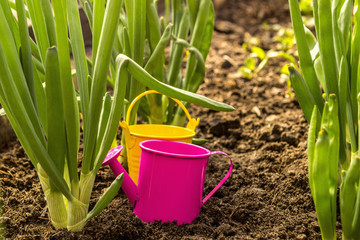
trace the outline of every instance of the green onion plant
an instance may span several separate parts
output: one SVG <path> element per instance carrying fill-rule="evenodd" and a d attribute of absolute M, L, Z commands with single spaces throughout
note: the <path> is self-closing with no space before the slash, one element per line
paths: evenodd
<path fill-rule="evenodd" d="M 121 15 L 114 42 L 110 67 L 111 76 L 116 76 L 116 54 L 124 54 L 148 72 L 151 76 L 168 85 L 195 93 L 203 81 L 205 74 L 205 61 L 209 51 L 213 34 L 215 17 L 213 4 L 211 0 L 164 0 L 164 11 L 158 9 L 157 0 L 124 0 L 121 9 Z M 186 116 L 183 110 L 166 96 L 155 94 L 149 94 L 136 105 L 130 115 L 129 123 L 134 124 L 138 112 L 144 121 L 153 124 L 169 124 L 179 126 L 185 126 Z M 80 0 L 89 21 L 93 36 L 93 57 L 96 56 L 99 37 L 99 29 L 104 11 L 104 1 L 88 1 Z M 125 97 L 131 102 L 141 93 L 150 88 L 132 76 L 129 75 Z M 121 162 L 126 165 L 126 147 L 121 154 Z M 108 78 L 109 85 L 114 86 L 113 78 Z M 185 107 L 189 108 L 190 102 L 184 101 Z M 127 145 L 123 135 L 121 145 Z"/>
<path fill-rule="evenodd" d="M 336 239 L 336 232 L 337 206 L 340 206 L 340 211 L 342 227 L 342 239 L 360 239 L 360 158 L 359 147 L 360 135 L 359 128 L 360 112 L 359 105 L 360 78 L 359 63 L 360 49 L 359 45 L 360 35 L 360 13 L 358 0 L 313 0 L 313 15 L 316 28 L 312 32 L 304 26 L 300 12 L 298 0 L 289 0 L 290 12 L 297 46 L 301 73 L 294 67 L 289 67 L 290 79 L 297 98 L 307 120 L 310 124 L 308 139 L 308 153 L 309 183 L 312 194 L 323 239 Z M 337 204 L 337 195 L 339 195 L 339 204 Z"/>
<path fill-rule="evenodd" d="M 215 17 L 213 4 L 211 0 L 171 0 L 164 1 L 165 9 L 161 14 L 157 6 L 157 0 L 124 0 L 121 10 L 122 14 L 119 22 L 113 50 L 111 72 L 115 76 L 115 58 L 118 53 L 124 54 L 146 70 L 151 76 L 168 85 L 192 92 L 196 92 L 203 81 L 205 73 L 205 62 L 211 43 Z M 138 109 L 144 120 L 150 123 L 162 124 L 163 123 L 182 126 L 187 118 L 181 108 L 167 98 L 160 95 L 148 95 L 134 110 Z M 95 9 L 95 5 L 102 5 L 105 0 L 93 2 L 81 0 L 80 2 L 86 10 L 86 14 L 90 23 L 93 35 L 94 55 L 96 55 L 96 48 L 99 37 L 99 27 L 104 10 L 99 7 Z M 130 75 L 126 93 L 126 98 L 131 101 L 148 87 Z M 131 122 L 135 121 L 135 110 Z M 113 86 L 114 82 L 110 79 L 109 83 Z M 185 102 L 187 108 L 189 103 Z"/>
<path fill-rule="evenodd" d="M 104 0 L 80 1 L 87 13 L 92 15 L 92 59 L 86 56 L 79 15 L 78 2 L 74 0 L 0 0 L 0 102 L 19 140 L 37 172 L 44 192 L 52 224 L 56 228 L 66 228 L 72 231 L 81 231 L 87 221 L 101 212 L 115 196 L 122 184 L 122 175 L 118 176 L 89 212 L 89 202 L 96 175 L 114 139 L 120 118 L 124 115 L 124 104 L 128 99 L 128 92 L 133 94 L 146 87 L 167 95 L 184 101 L 198 104 L 215 110 L 232 111 L 232 107 L 209 99 L 191 92 L 168 85 L 158 76 L 151 75 L 142 63 L 144 49 L 137 48 L 138 44 L 127 40 L 133 38 L 144 42 L 144 35 L 148 32 L 144 24 L 148 15 L 143 14 L 144 8 L 149 8 L 148 4 L 134 4 L 141 1 Z M 119 31 L 128 32 L 122 42 L 127 49 L 132 49 L 133 53 L 132 59 L 116 50 Z M 127 29 L 119 27 L 124 19 L 124 2 L 127 7 L 127 14 L 132 14 L 131 28 Z M 107 82 L 112 82 L 114 90 L 111 95 L 105 91 Z M 29 38 L 28 19 L 31 23 L 35 39 Z M 151 43 L 154 48 L 161 48 L 161 41 Z M 70 67 L 72 55 L 75 68 Z M 83 141 L 83 149 L 79 148 L 81 137 Z M 153 66 L 159 66 L 153 62 Z"/>

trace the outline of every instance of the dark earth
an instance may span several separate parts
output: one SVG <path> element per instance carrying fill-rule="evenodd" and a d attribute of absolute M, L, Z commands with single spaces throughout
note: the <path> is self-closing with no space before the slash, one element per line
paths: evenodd
<path fill-rule="evenodd" d="M 250 80 L 242 77 L 238 72 L 239 67 L 243 66 L 248 52 L 241 46 L 253 36 L 260 40 L 260 47 L 267 51 L 276 48 L 278 43 L 272 39 L 276 33 L 275 29 L 262 27 L 265 21 L 268 25 L 278 24 L 287 28 L 291 27 L 287 0 L 227 0 L 217 5 L 215 30 L 211 49 L 207 61 L 207 71 L 204 83 L 201 87 L 199 93 L 234 106 L 236 110 L 230 113 L 218 112 L 192 105 L 190 109 L 191 115 L 201 119 L 196 136 L 209 140 L 204 146 L 212 151 L 219 150 L 229 153 L 234 162 L 234 169 L 229 179 L 202 208 L 199 215 L 192 224 L 186 224 L 179 226 L 175 223 L 144 223 L 133 214 L 131 205 L 122 190 L 101 214 L 89 221 L 82 232 L 72 233 L 65 230 L 55 230 L 50 223 L 43 194 L 35 171 L 19 142 L 12 137 L 5 137 L 6 130 L 1 130 L 2 140 L 0 147 L 0 173 L 1 195 L 0 202 L 3 206 L 1 218 L 6 239 L 321 239 L 320 232 L 308 183 L 306 145 L 308 125 L 294 96 L 290 97 L 287 82 L 280 75 L 280 69 L 288 61 L 281 58 L 271 58 L 268 64 Z M 227 172 L 229 165 L 225 158 L 215 156 L 210 159 L 207 171 L 204 195 L 212 190 Z M 99 197 L 114 179 L 113 172 L 107 167 L 101 169 L 97 177 L 90 206 L 91 209 Z M 339 229 L 338 236 L 342 236 Z"/>

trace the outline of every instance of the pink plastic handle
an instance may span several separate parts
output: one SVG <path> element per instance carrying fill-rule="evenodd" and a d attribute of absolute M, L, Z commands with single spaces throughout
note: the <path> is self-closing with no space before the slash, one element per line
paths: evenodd
<path fill-rule="evenodd" d="M 232 171 L 233 167 L 233 163 L 231 157 L 230 159 L 229 155 L 223 152 L 219 151 L 215 151 L 210 153 L 212 154 L 210 155 L 218 154 L 222 154 L 228 157 L 230 161 L 230 167 L 226 175 L 225 176 L 213 190 L 203 199 L 201 205 L 203 205 L 218 189 L 223 185 L 230 175 Z"/>

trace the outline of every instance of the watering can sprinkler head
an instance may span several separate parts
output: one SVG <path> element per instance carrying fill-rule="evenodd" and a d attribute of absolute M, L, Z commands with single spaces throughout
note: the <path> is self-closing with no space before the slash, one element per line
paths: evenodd
<path fill-rule="evenodd" d="M 129 200 L 133 207 L 135 207 L 136 201 L 140 200 L 139 199 L 138 194 L 138 190 L 136 185 L 131 178 L 124 168 L 122 166 L 118 160 L 117 160 L 124 146 L 120 145 L 109 151 L 102 165 L 103 166 L 109 165 L 111 169 L 116 177 L 122 173 L 124 174 L 123 182 L 122 184 L 122 188 L 124 191 Z"/>
<path fill-rule="evenodd" d="M 115 163 L 113 162 L 116 161 L 120 154 L 123 148 L 123 146 L 121 145 L 118 146 L 110 150 L 107 155 L 103 163 L 102 162 L 102 166 L 110 165 L 110 166 Z"/>

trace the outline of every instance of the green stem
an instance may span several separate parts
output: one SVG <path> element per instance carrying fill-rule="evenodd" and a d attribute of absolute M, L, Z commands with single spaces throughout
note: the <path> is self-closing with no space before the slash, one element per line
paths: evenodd
<path fill-rule="evenodd" d="M 67 229 L 70 231 L 81 231 L 84 227 L 86 223 L 86 217 L 88 213 L 88 209 L 89 205 L 82 202 L 74 198 L 72 202 L 71 200 L 68 205 L 68 210 L 69 214 L 68 216 Z"/>
<path fill-rule="evenodd" d="M 89 117 L 87 127 L 85 130 L 84 149 L 84 156 L 83 165 L 81 170 L 84 175 L 88 174 L 92 169 L 95 156 L 94 150 L 96 147 L 96 142 L 102 103 L 106 84 L 106 77 L 108 72 L 112 51 L 112 46 L 114 42 L 120 13 L 121 0 L 109 0 L 107 4 L 103 26 L 102 32 L 100 38 L 98 52 L 102 54 L 97 54 L 94 64 L 93 76 L 90 96 Z"/>
<path fill-rule="evenodd" d="M 36 101 L 33 70 L 31 50 L 30 42 L 28 41 L 29 37 L 29 35 L 26 15 L 25 10 L 24 0 L 16 0 L 17 11 L 19 26 L 19 31 L 21 43 L 21 57 L 22 65 L 28 88 L 32 98 L 35 107 L 37 106 Z"/>
<path fill-rule="evenodd" d="M 354 210 L 356 202 L 356 194 L 357 196 L 356 186 L 359 180 L 359 173 L 360 161 L 359 156 L 353 154 L 352 156 L 351 163 L 348 170 L 343 172 L 342 175 L 343 180 L 340 187 L 340 211 L 341 215 L 342 229 L 343 239 L 352 239 L 352 222 L 355 214 Z"/>
<path fill-rule="evenodd" d="M 56 229 L 65 228 L 66 228 L 67 224 L 67 209 L 65 203 L 64 198 L 62 193 L 58 191 L 53 191 L 50 187 L 50 182 L 48 177 L 43 169 L 39 163 L 37 166 L 37 171 L 43 191 L 45 195 L 46 200 L 49 211 L 50 217 L 52 224 Z"/>
<path fill-rule="evenodd" d="M 52 1 L 55 16 L 57 40 L 58 46 L 58 53 L 62 94 L 63 105 L 65 110 L 64 115 L 67 147 L 66 156 L 70 179 L 71 187 L 71 192 L 74 197 L 78 197 L 79 192 L 78 185 L 79 180 L 77 171 L 78 165 L 78 153 L 80 138 L 80 125 L 79 112 L 73 80 L 71 74 L 71 65 L 69 52 L 70 52 L 68 41 L 68 31 L 66 18 L 67 12 L 66 1 L 56 0 Z"/>
<path fill-rule="evenodd" d="M 132 49 L 132 59 L 143 68 L 144 49 L 146 26 L 146 0 L 134 0 L 133 3 L 134 10 L 133 28 L 133 37 L 131 40 L 133 48 Z M 132 101 L 137 96 L 144 91 L 145 87 L 140 81 L 131 77 L 130 85 L 131 83 L 130 92 L 130 96 L 129 100 Z M 134 117 L 137 111 L 138 105 L 136 105 L 133 112 L 131 116 L 131 121 Z M 129 28 L 130 31 L 130 25 Z"/>
<path fill-rule="evenodd" d="M 93 20 L 92 37 L 92 43 L 93 55 L 93 59 L 97 59 L 96 58 L 100 37 L 102 28 L 103 20 L 104 22 L 105 8 L 105 0 L 97 0 L 95 1 L 94 2 Z"/>

